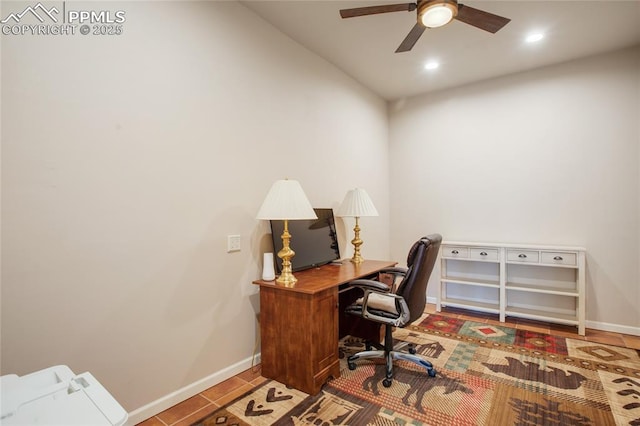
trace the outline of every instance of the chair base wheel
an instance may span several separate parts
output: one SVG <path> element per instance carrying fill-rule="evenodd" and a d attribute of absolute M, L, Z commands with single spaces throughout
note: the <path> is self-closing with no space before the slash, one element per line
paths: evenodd
<path fill-rule="evenodd" d="M 415 348 L 412 346 L 411 345 L 408 349 L 408 352 L 411 354 L 415 355 L 417 353 Z"/>
<path fill-rule="evenodd" d="M 356 366 L 355 362 L 349 361 L 348 362 L 348 368 L 351 370 L 355 370 Z"/>
<path fill-rule="evenodd" d="M 435 377 L 437 372 L 436 371 L 436 370 L 432 368 L 433 369 L 428 370 L 428 373 L 429 377 Z"/>
<path fill-rule="evenodd" d="M 392 382 L 392 380 L 390 379 L 386 379 L 385 377 L 382 382 L 384 387 L 389 388 L 391 386 Z"/>

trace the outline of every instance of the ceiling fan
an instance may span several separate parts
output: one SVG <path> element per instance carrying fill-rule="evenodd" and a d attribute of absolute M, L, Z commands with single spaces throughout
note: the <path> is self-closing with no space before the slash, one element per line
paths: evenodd
<path fill-rule="evenodd" d="M 417 0 L 417 3 L 405 3 L 363 7 L 339 10 L 342 18 L 348 18 L 376 14 L 403 11 L 412 11 L 417 10 L 417 22 L 395 52 L 405 52 L 411 50 L 426 28 L 436 28 L 444 25 L 455 19 L 489 32 L 495 33 L 509 23 L 509 19 L 461 4 L 454 0 Z"/>

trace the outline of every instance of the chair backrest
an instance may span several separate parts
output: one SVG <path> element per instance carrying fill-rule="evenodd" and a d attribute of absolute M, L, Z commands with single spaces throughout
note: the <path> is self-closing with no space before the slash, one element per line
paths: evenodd
<path fill-rule="evenodd" d="M 418 240 L 412 247 L 409 252 L 407 259 L 408 272 L 398 286 L 396 293 L 404 298 L 409 308 L 410 315 L 409 324 L 420 317 L 424 311 L 426 303 L 426 293 L 427 285 L 435 264 L 442 238 L 440 234 L 432 234 Z"/>

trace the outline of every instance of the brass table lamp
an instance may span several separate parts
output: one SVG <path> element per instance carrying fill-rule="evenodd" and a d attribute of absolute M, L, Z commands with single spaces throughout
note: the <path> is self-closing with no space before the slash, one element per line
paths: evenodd
<path fill-rule="evenodd" d="M 363 262 L 363 259 L 360 253 L 360 247 L 363 242 L 360 238 L 359 218 L 366 216 L 378 216 L 378 213 L 369 196 L 365 190 L 361 188 L 357 188 L 348 191 L 337 213 L 337 216 L 342 217 L 355 217 L 354 238 L 351 242 L 354 247 L 354 253 L 351 262 L 358 264 Z"/>
<path fill-rule="evenodd" d="M 284 179 L 276 181 L 271 188 L 264 201 L 256 217 L 257 219 L 266 220 L 284 220 L 284 229 L 282 235 L 283 248 L 277 253 L 278 257 L 282 259 L 282 270 L 280 274 L 276 279 L 276 283 L 286 286 L 294 286 L 297 281 L 292 272 L 292 265 L 291 260 L 296 253 L 291 249 L 290 244 L 291 235 L 288 230 L 288 220 L 318 219 L 299 182 L 295 180 Z"/>

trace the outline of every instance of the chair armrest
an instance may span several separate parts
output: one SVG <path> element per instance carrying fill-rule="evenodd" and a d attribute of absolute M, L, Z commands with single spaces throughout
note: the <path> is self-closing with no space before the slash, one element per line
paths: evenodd
<path fill-rule="evenodd" d="M 388 267 L 390 268 L 385 268 L 380 271 L 380 273 L 383 273 L 397 275 L 406 275 L 408 268 L 402 267 Z"/>
<path fill-rule="evenodd" d="M 350 286 L 360 288 L 364 293 L 361 304 L 362 304 L 361 317 L 385 324 L 389 324 L 395 326 L 403 326 L 409 320 L 409 310 L 406 302 L 404 298 L 398 295 L 391 293 L 391 287 L 384 283 L 372 280 L 362 279 L 357 279 L 349 283 Z M 376 294 L 381 297 L 393 299 L 396 313 L 399 317 L 395 319 L 377 315 L 369 311 L 369 295 Z"/>
<path fill-rule="evenodd" d="M 348 282 L 349 286 L 358 287 L 364 291 L 368 290 L 380 293 L 389 293 L 391 289 L 388 285 L 378 281 L 363 279 L 358 279 Z"/>
<path fill-rule="evenodd" d="M 381 293 L 369 290 L 365 290 L 365 292 L 362 303 L 362 317 L 368 319 L 385 324 L 389 324 L 398 327 L 405 325 L 409 319 L 409 309 L 404 298 L 398 295 L 391 293 Z M 396 314 L 399 316 L 395 319 L 377 315 L 369 310 L 369 296 L 373 293 L 377 293 L 379 298 L 384 298 L 393 299 Z M 374 309 L 381 309 L 378 307 L 371 307 Z M 384 308 L 383 310 L 388 312 L 388 309 Z"/>

